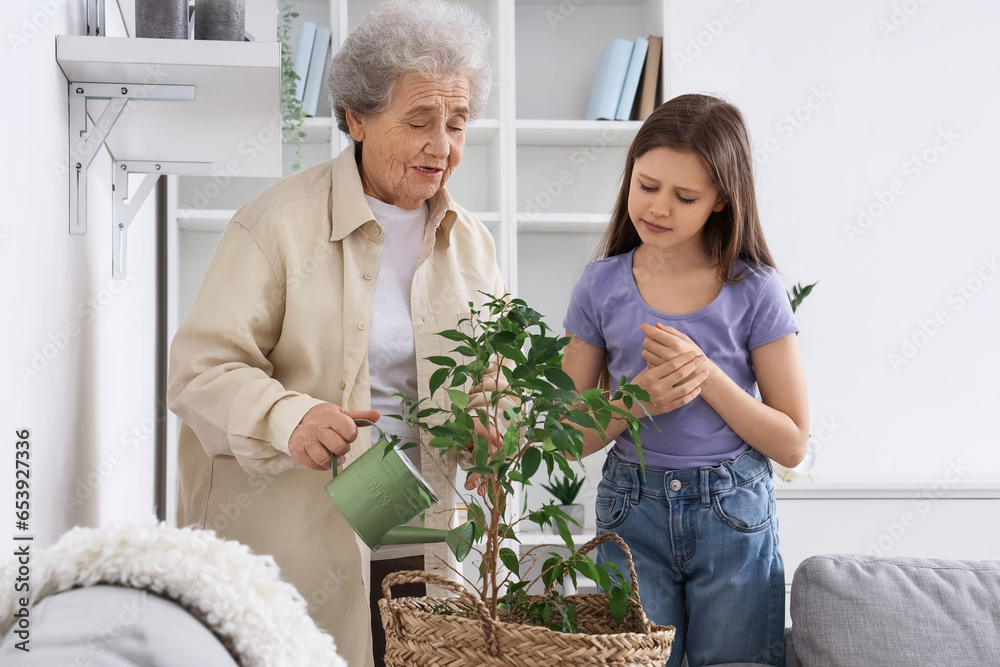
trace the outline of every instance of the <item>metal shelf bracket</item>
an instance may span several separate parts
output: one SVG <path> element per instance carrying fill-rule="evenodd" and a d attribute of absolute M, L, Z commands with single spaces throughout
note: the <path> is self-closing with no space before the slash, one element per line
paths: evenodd
<path fill-rule="evenodd" d="M 115 160 L 113 165 L 112 254 L 112 278 L 120 280 L 126 278 L 127 240 L 127 231 L 138 211 L 161 174 L 190 175 L 210 175 L 212 163 L 206 162 L 198 162 Z M 129 177 L 132 173 L 145 175 L 135 193 L 129 196 Z"/>
<path fill-rule="evenodd" d="M 130 109 L 125 109 L 130 101 L 189 101 L 195 99 L 195 85 L 161 85 L 118 83 L 69 82 L 69 89 L 69 222 L 69 234 L 84 234 L 87 230 L 87 176 L 88 168 L 118 120 L 126 116 Z M 87 104 L 88 100 L 108 100 L 106 107 L 92 129 L 88 129 Z"/>

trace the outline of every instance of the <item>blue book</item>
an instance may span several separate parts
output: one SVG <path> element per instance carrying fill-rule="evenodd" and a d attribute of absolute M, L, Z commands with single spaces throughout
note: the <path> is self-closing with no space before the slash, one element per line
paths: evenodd
<path fill-rule="evenodd" d="M 629 64 L 616 114 L 615 120 L 628 121 L 630 118 L 643 69 L 649 45 L 648 39 L 639 37 L 636 41 Z"/>
<path fill-rule="evenodd" d="M 300 77 L 296 82 L 296 97 L 299 101 L 303 100 L 304 93 L 309 66 L 317 29 L 316 23 L 306 21 L 303 24 L 297 49 L 295 53 L 294 68 L 294 72 Z"/>
<path fill-rule="evenodd" d="M 613 120 L 616 114 L 634 48 L 633 42 L 622 39 L 616 39 L 603 51 L 599 62 L 586 118 L 588 120 Z"/>
<path fill-rule="evenodd" d="M 331 30 L 318 26 L 311 55 L 302 104 L 303 112 L 306 116 L 315 116 L 321 91 L 325 90 L 324 72 L 331 42 Z"/>

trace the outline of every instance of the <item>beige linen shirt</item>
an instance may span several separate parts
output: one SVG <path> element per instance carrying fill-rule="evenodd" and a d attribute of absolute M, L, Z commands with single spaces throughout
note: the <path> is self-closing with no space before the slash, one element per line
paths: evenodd
<path fill-rule="evenodd" d="M 331 473 L 314 471 L 295 463 L 288 454 L 289 437 L 307 411 L 325 401 L 358 411 L 370 408 L 368 337 L 383 232 L 366 203 L 352 145 L 336 158 L 279 181 L 236 212 L 222 236 L 190 314 L 173 339 L 170 355 L 168 405 L 180 417 L 178 525 L 214 529 L 221 536 L 247 544 L 255 553 L 272 555 L 286 580 L 297 586 L 318 625 L 334 635 L 340 653 L 352 667 L 372 664 L 367 583 L 370 551 L 360 542 L 324 491 Z M 433 366 L 426 357 L 449 354 L 454 343 L 434 334 L 453 327 L 468 311 L 468 302 L 483 303 L 481 291 L 498 295 L 505 293 L 490 232 L 442 189 L 429 202 L 430 213 L 411 289 L 411 316 L 416 350 L 419 399 L 427 396 Z M 422 472 L 442 500 L 425 517 L 428 528 L 455 526 L 455 458 L 445 461 L 421 448 Z M 425 549 L 426 570 L 449 576 L 442 560 L 455 565 L 453 557 L 442 544 Z M 347 465 L 370 447 L 370 429 L 363 429 L 347 456 Z M 470 408 L 490 400 L 484 388 L 476 388 Z"/>

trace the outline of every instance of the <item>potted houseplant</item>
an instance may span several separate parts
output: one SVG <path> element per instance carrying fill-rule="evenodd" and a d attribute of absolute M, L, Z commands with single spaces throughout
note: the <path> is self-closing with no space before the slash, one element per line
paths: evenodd
<path fill-rule="evenodd" d="M 570 529 L 571 533 L 582 533 L 585 520 L 585 509 L 583 505 L 574 502 L 582 487 L 584 480 L 584 476 L 580 475 L 573 479 L 563 475 L 550 483 L 540 485 L 545 489 L 560 503 L 559 509 L 567 515 L 575 526 Z M 550 524 L 545 532 L 556 532 L 556 525 Z"/>
<path fill-rule="evenodd" d="M 481 563 L 477 583 L 454 571 L 467 585 L 423 572 L 397 572 L 385 578 L 380 606 L 387 637 L 386 665 L 561 665 L 569 652 L 581 659 L 589 653 L 599 662 L 614 655 L 616 664 L 662 664 L 668 656 L 674 628 L 651 626 L 642 611 L 630 555 L 631 586 L 612 563 L 596 564 L 586 553 L 601 541 L 615 540 L 629 553 L 620 538 L 612 534 L 603 535 L 577 551 L 569 528 L 570 516 L 552 501 L 534 510 L 514 501 L 544 464 L 550 478 L 556 468 L 570 483 L 577 479 L 584 435 L 575 426 L 605 430 L 613 417 L 625 419 L 641 453 L 639 421 L 628 412 L 635 401 L 648 400 L 648 394 L 622 379 L 608 390 L 596 388 L 578 394 L 572 379 L 561 370 L 562 350 L 570 339 L 552 335 L 539 314 L 518 298 L 486 296 L 486 303 L 459 321 L 456 328 L 438 333 L 456 344 L 452 355 L 428 358 L 438 367 L 429 380 L 433 402 L 400 395 L 405 414 L 397 416 L 425 435 L 425 445 L 444 456 L 449 452 L 470 453 L 472 462 L 466 473 L 484 479 L 483 495 L 455 490 L 467 505 Z M 528 578 L 529 566 L 540 559 L 536 548 L 520 555 L 516 550 L 518 525 L 525 521 L 555 527 L 570 555 L 548 554 L 537 577 Z M 419 580 L 456 592 L 457 598 L 391 598 L 392 585 Z M 597 582 L 604 594 L 564 595 L 559 589 L 565 576 L 576 584 L 578 574 Z M 469 387 L 495 386 L 487 406 L 469 410 Z M 483 431 L 499 425 L 502 441 L 489 442 Z M 418 446 L 391 437 L 385 446 L 386 455 L 394 446 Z M 540 579 L 546 593 L 530 596 L 528 588 Z"/>

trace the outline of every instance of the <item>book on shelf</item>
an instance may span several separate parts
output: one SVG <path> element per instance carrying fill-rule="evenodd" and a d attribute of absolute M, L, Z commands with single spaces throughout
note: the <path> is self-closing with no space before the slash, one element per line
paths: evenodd
<path fill-rule="evenodd" d="M 317 27 L 307 75 L 302 103 L 303 113 L 307 116 L 315 116 L 321 92 L 326 89 L 324 75 L 331 43 L 332 33 L 328 28 Z"/>
<path fill-rule="evenodd" d="M 312 22 L 306 21 L 303 24 L 294 60 L 294 72 L 300 77 L 296 82 L 296 97 L 299 101 L 303 100 L 310 60 L 313 49 L 317 28 L 316 24 Z"/>
<path fill-rule="evenodd" d="M 626 121 L 632 117 L 632 112 L 635 101 L 640 79 L 643 73 L 644 65 L 649 44 L 648 40 L 640 37 L 635 41 L 623 86 L 619 103 L 614 118 L 615 120 Z"/>
<path fill-rule="evenodd" d="M 645 121 L 659 104 L 661 96 L 661 71 L 662 37 L 650 35 L 648 39 L 649 44 L 640 90 L 637 112 L 635 119 Z"/>
<path fill-rule="evenodd" d="M 617 112 L 634 48 L 634 42 L 618 38 L 614 40 L 602 53 L 598 65 L 586 118 L 588 120 L 613 120 Z"/>

